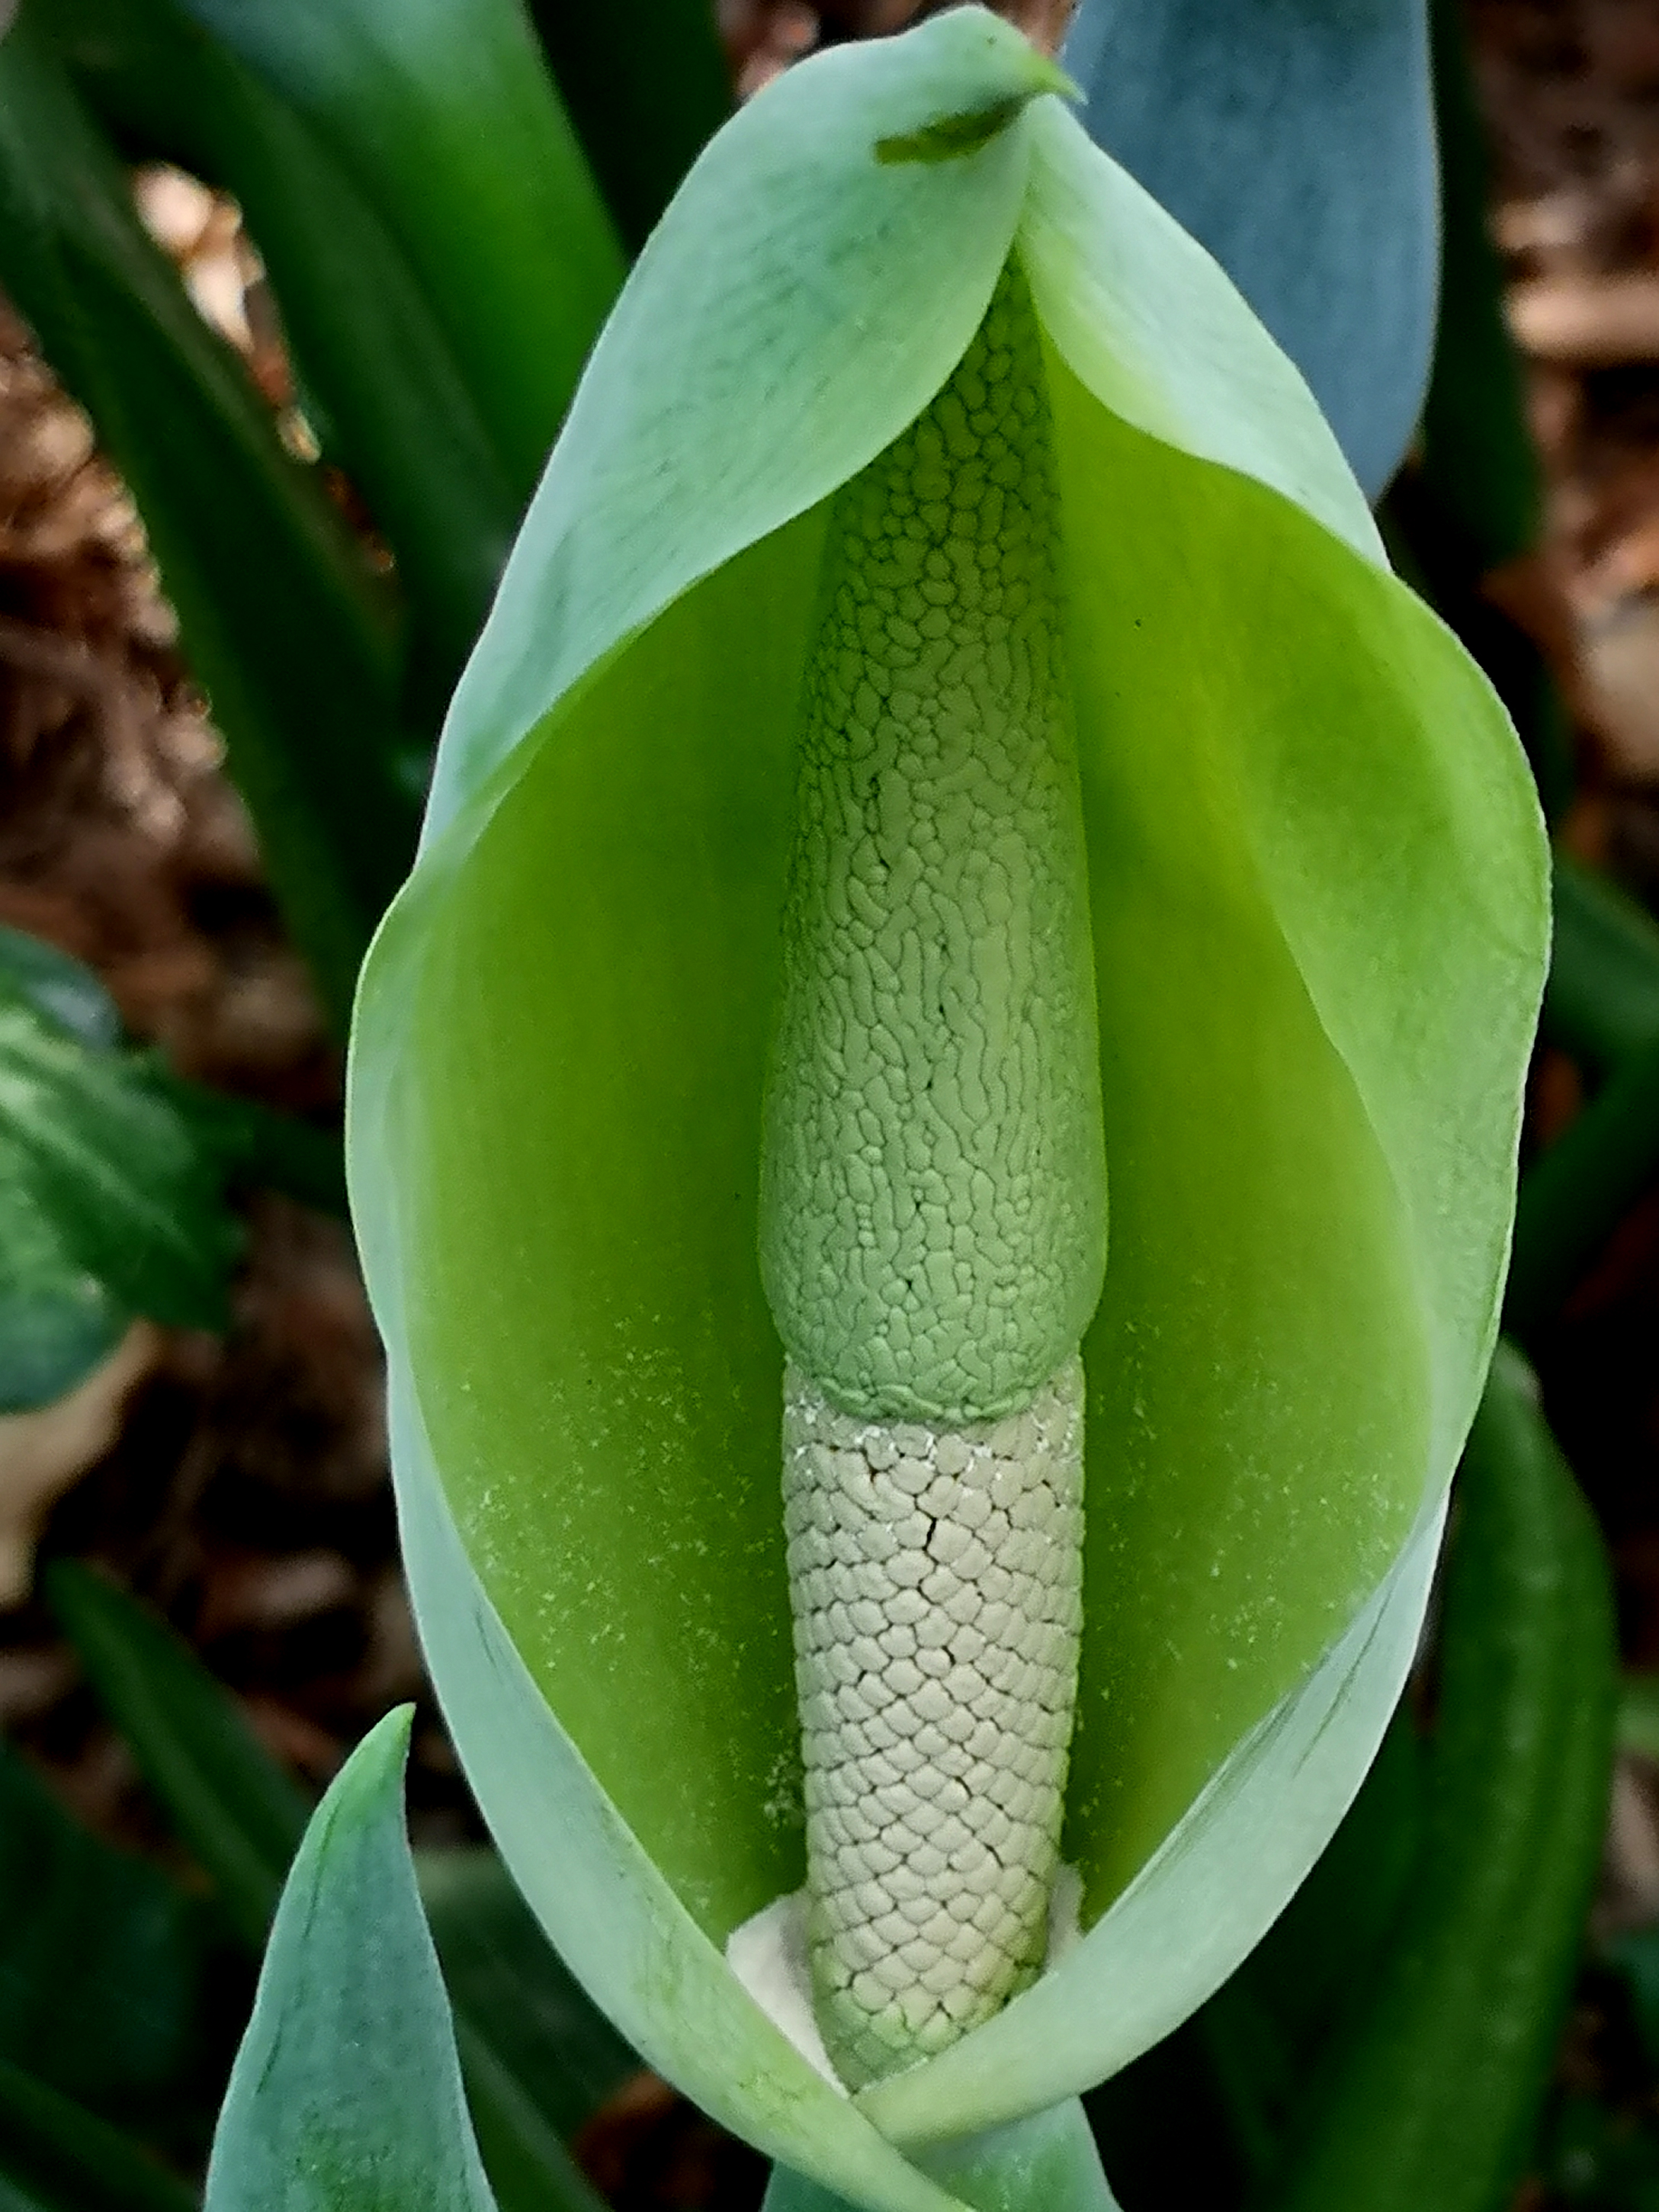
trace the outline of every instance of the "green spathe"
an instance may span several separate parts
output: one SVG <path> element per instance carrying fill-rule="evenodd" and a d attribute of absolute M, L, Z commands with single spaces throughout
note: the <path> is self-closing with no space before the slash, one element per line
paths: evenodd
<path fill-rule="evenodd" d="M 1521 1089 L 1547 938 L 1543 841 L 1524 767 L 1497 703 L 1449 635 L 1388 573 L 1364 504 L 1302 384 L 1207 258 L 1082 135 L 1018 34 L 974 8 L 792 70 L 720 133 L 667 214 L 601 339 L 445 732 L 421 866 L 383 928 L 362 986 L 351 1080 L 353 1197 L 390 1363 L 399 1497 L 421 1632 L 462 1755 L 515 1877 L 574 1966 L 653 2064 L 796 2173 L 883 2212 L 941 2205 L 939 2186 L 894 2148 L 974 2134 L 1054 2105 L 1147 2047 L 1214 1989 L 1283 1905 L 1358 1787 L 1411 1657 L 1448 1481 L 1489 1356 L 1510 1218 Z M 1113 1257 L 1090 1333 L 1085 1616 L 1065 1853 L 1082 1875 L 1084 1937 L 1056 1969 L 947 2051 L 845 2102 L 787 2043 L 723 1964 L 732 1929 L 801 1881 L 798 1753 L 777 1475 L 780 1347 L 757 1264 L 762 1089 L 777 986 L 799 706 L 834 495 L 917 418 L 961 361 L 1014 248 L 1030 283 L 1052 407 L 1060 584 L 1088 860 Z M 981 137 L 939 128 L 1003 103 L 1005 124 Z M 926 145 L 930 158 L 878 159 L 878 143 Z"/>

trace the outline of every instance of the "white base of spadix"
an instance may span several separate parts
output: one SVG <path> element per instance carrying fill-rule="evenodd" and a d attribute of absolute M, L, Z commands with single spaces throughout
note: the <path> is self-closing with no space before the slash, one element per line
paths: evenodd
<path fill-rule="evenodd" d="M 818 2074 L 843 2095 L 849 2094 L 829 2058 L 814 2014 L 807 1933 L 808 1892 L 804 1888 L 780 1897 L 735 1929 L 726 1942 L 725 1956 L 735 1977 L 761 2008 Z M 1079 1939 L 1081 1883 L 1075 1869 L 1063 1863 L 1058 1869 L 1050 1895 L 1045 1972 L 1064 1957 Z"/>

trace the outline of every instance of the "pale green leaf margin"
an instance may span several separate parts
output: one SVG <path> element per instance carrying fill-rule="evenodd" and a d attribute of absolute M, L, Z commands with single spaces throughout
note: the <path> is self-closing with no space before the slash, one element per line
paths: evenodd
<path fill-rule="evenodd" d="M 1006 25 L 965 8 L 896 41 L 830 52 L 753 101 L 702 159 L 645 254 L 592 361 L 444 732 L 420 868 L 382 927 L 360 1000 L 349 1106 L 355 1211 L 391 1366 L 393 1448 L 410 1580 L 428 1660 L 465 1767 L 517 1881 L 571 1965 L 649 2060 L 714 2115 L 794 2169 L 880 2212 L 939 2212 L 950 2200 L 884 2140 L 928 2142 L 1049 2105 L 1126 2063 L 1204 2000 L 1257 1940 L 1314 1860 L 1361 1779 L 1407 1669 L 1427 1592 L 1449 1471 L 1479 1385 L 1466 1346 L 1446 1352 L 1435 1396 L 1435 1492 L 1387 1579 L 1310 1680 L 1250 1734 L 1130 1887 L 1049 1977 L 950 2052 L 848 2103 L 810 2069 L 744 1992 L 605 1796 L 527 1674 L 464 1553 L 433 1463 L 410 1374 L 400 1285 L 396 1074 L 403 1011 L 441 890 L 534 752 L 533 731 L 549 709 L 696 580 L 829 495 L 919 412 L 964 349 L 1017 234 L 1048 336 L 1081 383 L 1121 418 L 1182 451 L 1250 476 L 1302 508 L 1362 561 L 1384 565 L 1366 504 L 1300 380 L 1206 254 L 1089 142 L 1054 97 L 1048 67 Z M 1320 988 L 1328 971 L 1287 889 L 1287 929 L 1332 1040 L 1389 1109 L 1378 1141 L 1397 1164 L 1415 1138 L 1407 1079 L 1383 1080 L 1389 1040 L 1351 1035 Z M 960 160 L 876 167 L 871 144 L 1019 97 L 1030 104 L 990 142 Z M 776 281 L 781 257 L 825 273 L 811 294 Z M 1485 1284 L 1502 1254 L 1470 1254 L 1464 1285 Z M 548 641 L 541 658 L 522 653 L 526 634 Z"/>

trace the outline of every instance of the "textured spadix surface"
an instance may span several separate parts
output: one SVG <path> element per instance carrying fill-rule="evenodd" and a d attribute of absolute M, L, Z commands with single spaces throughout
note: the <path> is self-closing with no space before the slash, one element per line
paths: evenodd
<path fill-rule="evenodd" d="M 825 2043 L 843 2081 L 859 2085 L 948 2045 L 1033 1979 L 1045 1952 L 1073 1710 L 1081 1613 L 1083 1375 L 1074 1356 L 1019 1413 L 967 1427 L 872 1422 L 841 1412 L 796 1370 L 788 1374 L 784 1420 L 783 1500 L 801 1710 L 811 1903 L 808 1930 Z"/>
<path fill-rule="evenodd" d="M 1105 1253 L 1105 1182 L 1085 845 L 1057 560 L 1059 523 L 1041 340 L 1023 270 L 1012 261 L 960 364 L 921 416 L 838 495 L 829 526 L 822 621 L 809 659 L 783 935 L 783 970 L 763 1113 L 760 1236 L 763 1281 L 789 1356 L 848 1412 L 980 1420 L 1023 1407 L 1078 1344 L 1098 1299 Z"/>
<path fill-rule="evenodd" d="M 392 1373 L 397 1473 L 416 1611 L 457 1743 L 516 1877 L 573 1964 L 652 2062 L 766 2150 L 859 2203 L 938 2209 L 939 2192 L 895 2145 L 967 2133 L 1055 2102 L 1156 2040 L 1218 1983 L 1281 1907 L 1357 1787 L 1410 1658 L 1444 1491 L 1489 1352 L 1510 1217 L 1520 1085 L 1545 955 L 1543 844 L 1526 775 L 1498 708 L 1449 636 L 1387 572 L 1362 499 L 1302 385 L 1208 258 L 1083 137 L 1013 32 L 968 8 L 894 41 L 825 54 L 769 88 L 708 149 L 644 256 L 596 352 L 445 733 L 422 861 L 371 956 L 358 1013 L 350 1112 L 355 1206 Z M 1058 1966 L 948 2050 L 845 2102 L 782 2038 L 724 1965 L 729 1932 L 803 1878 L 802 1808 L 778 1470 L 779 1345 L 757 1266 L 760 1107 L 779 954 L 802 686 L 834 495 L 918 417 L 963 356 L 1017 245 L 1043 338 L 1060 517 L 1056 542 L 1087 848 L 1113 1255 L 1086 1343 L 1088 1491 L 1079 1708 L 1061 1849 L 1083 1879 L 1083 1938 Z"/>

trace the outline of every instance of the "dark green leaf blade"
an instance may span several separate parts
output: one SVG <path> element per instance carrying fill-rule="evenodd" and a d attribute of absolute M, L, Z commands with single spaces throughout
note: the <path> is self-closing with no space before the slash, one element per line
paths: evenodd
<path fill-rule="evenodd" d="M 46 2085 L 125 2124 L 147 2125 L 172 2090 L 183 2087 L 193 2062 L 204 1958 L 204 1907 L 150 1863 L 114 1849 L 70 1819 L 15 1751 L 0 1742 L 0 2059 L 27 2067 Z"/>
<path fill-rule="evenodd" d="M 377 1724 L 340 1771 L 310 1823 L 279 1903 L 251 2023 L 234 2068 L 210 2166 L 205 2202 L 212 2212 L 495 2212 L 465 2104 L 449 2012 L 434 1949 L 422 1915 L 404 1826 L 401 1784 L 413 1709 L 404 1706 Z"/>
<path fill-rule="evenodd" d="M 32 2202 L 49 2212 L 193 2212 L 196 2199 L 185 2185 L 121 2132 L 8 2060 L 0 2060 L 0 2171 Z"/>
<path fill-rule="evenodd" d="M 1460 1516 L 1447 1573 L 1439 1708 L 1430 1756 L 1424 1849 L 1390 1943 L 1348 2033 L 1334 2042 L 1322 2078 L 1301 2104 L 1299 2138 L 1268 2201 L 1275 2212 L 1493 2212 L 1509 2201 L 1523 2166 L 1569 1990 L 1600 1856 L 1610 1767 L 1614 1693 L 1613 1631 L 1607 1565 L 1596 1528 L 1540 1415 L 1529 1372 L 1501 1346 L 1460 1474 Z"/>
<path fill-rule="evenodd" d="M 529 12 L 624 244 L 633 252 L 641 246 L 696 156 L 731 112 L 734 101 L 710 0 L 657 0 L 647 38 L 623 10 L 569 5 L 569 0 L 530 0 Z"/>
<path fill-rule="evenodd" d="M 434 720 L 481 622 L 520 508 L 449 340 L 399 242 L 313 123 L 170 0 L 42 0 L 40 15 L 92 101 L 127 141 L 205 176 L 235 195 L 270 280 L 308 402 L 319 404 L 332 458 L 347 468 L 398 561 L 399 582 L 409 600 L 416 688 Z"/>
<path fill-rule="evenodd" d="M 1659 925 L 1609 879 L 1559 853 L 1554 866 L 1554 939 L 1543 1018 L 1546 1035 L 1596 1070 L 1612 1069 L 1659 1042 Z"/>
<path fill-rule="evenodd" d="M 527 498 L 624 269 L 605 210 L 517 0 L 460 0 L 418 17 L 398 0 L 289 0 L 283 7 L 251 8 L 232 0 L 185 0 L 191 14 L 313 122 L 402 245 L 451 341 L 515 496 Z"/>
<path fill-rule="evenodd" d="M 1538 455 L 1527 420 L 1523 370 L 1504 318 L 1502 265 L 1488 228 L 1490 154 L 1478 108 L 1464 9 L 1454 0 L 1432 0 L 1431 13 L 1443 204 L 1443 258 L 1440 323 L 1424 419 L 1424 472 L 1446 518 L 1482 571 L 1493 569 L 1535 546 L 1541 521 L 1542 479 Z"/>
<path fill-rule="evenodd" d="M 46 1594 L 103 1702 L 132 1750 L 145 1778 L 172 1814 L 185 1842 L 212 1877 L 237 1930 L 254 1949 L 262 1945 L 278 1892 L 306 1824 L 307 1807 L 298 1788 L 259 1743 L 234 1701 L 177 1636 L 131 1597 L 76 1561 L 63 1560 L 47 1572 Z"/>
<path fill-rule="evenodd" d="M 343 1024 L 361 953 L 412 851 L 416 801 L 403 769 L 397 707 L 398 665 L 388 609 L 379 607 L 366 563 L 316 483 L 283 451 L 240 366 L 194 313 L 170 267 L 137 224 L 125 176 L 26 8 L 0 47 L 0 278 L 33 328 L 54 368 L 87 410 L 136 497 L 196 671 L 208 690 L 279 895 L 331 1012 Z"/>

